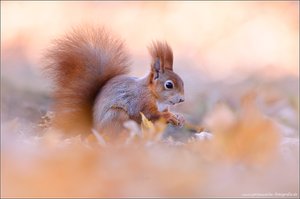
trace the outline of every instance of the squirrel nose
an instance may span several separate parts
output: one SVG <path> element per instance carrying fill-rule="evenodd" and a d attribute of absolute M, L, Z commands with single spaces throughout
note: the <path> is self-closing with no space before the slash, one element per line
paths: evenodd
<path fill-rule="evenodd" d="M 182 97 L 179 101 L 179 103 L 184 102 L 184 99 Z"/>

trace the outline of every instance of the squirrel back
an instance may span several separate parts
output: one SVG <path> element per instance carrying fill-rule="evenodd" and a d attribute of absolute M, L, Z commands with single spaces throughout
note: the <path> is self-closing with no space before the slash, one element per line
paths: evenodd
<path fill-rule="evenodd" d="M 83 26 L 74 29 L 63 37 L 54 41 L 52 48 L 49 49 L 45 55 L 46 65 L 45 72 L 54 82 L 54 93 L 53 91 L 55 117 L 53 123 L 54 127 L 73 133 L 89 133 L 93 122 L 93 107 L 96 96 L 103 86 L 111 79 L 117 76 L 127 74 L 129 70 L 128 68 L 129 64 L 127 52 L 122 41 L 112 36 L 113 35 L 102 27 Z"/>

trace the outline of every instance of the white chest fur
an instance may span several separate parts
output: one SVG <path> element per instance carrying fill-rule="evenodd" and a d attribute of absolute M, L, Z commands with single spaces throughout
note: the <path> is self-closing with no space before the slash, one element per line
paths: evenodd
<path fill-rule="evenodd" d="M 167 110 L 169 110 L 169 104 L 157 102 L 157 104 L 156 102 L 159 111 L 161 112 Z"/>

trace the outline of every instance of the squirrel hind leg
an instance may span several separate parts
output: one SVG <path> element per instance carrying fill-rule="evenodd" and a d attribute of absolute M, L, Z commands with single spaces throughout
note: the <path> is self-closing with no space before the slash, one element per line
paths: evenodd
<path fill-rule="evenodd" d="M 106 137 L 110 140 L 113 140 L 120 139 L 128 137 L 129 133 L 129 131 L 123 126 L 124 122 L 128 121 L 130 119 L 128 114 L 127 114 L 125 110 L 118 108 L 110 108 L 106 113 L 103 118 L 101 118 L 97 123 L 96 121 L 94 125 L 97 131 Z"/>

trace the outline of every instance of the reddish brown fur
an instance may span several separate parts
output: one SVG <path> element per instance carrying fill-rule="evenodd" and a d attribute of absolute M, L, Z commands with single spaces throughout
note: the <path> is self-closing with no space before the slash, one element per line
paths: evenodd
<path fill-rule="evenodd" d="M 169 45 L 165 42 L 161 42 L 155 41 L 157 42 L 153 42 L 151 46 L 148 48 L 151 56 L 152 56 L 152 63 L 158 59 L 160 60 L 162 66 L 162 71 L 163 73 L 165 69 L 172 70 L 173 70 L 173 54 L 172 50 Z"/>
<path fill-rule="evenodd" d="M 114 38 L 102 28 L 83 27 L 74 30 L 61 39 L 56 40 L 53 48 L 49 50 L 46 56 L 48 63 L 45 71 L 53 78 L 56 84 L 54 92 L 56 117 L 54 121 L 54 125 L 62 130 L 81 134 L 85 132 L 89 133 L 92 126 L 102 133 L 105 132 L 110 133 L 123 131 L 123 123 L 127 120 L 131 119 L 139 123 L 141 122 L 141 111 L 148 118 L 153 121 L 161 117 L 174 124 L 178 124 L 178 120 L 175 115 L 167 111 L 160 112 L 156 103 L 180 103 L 179 99 L 183 99 L 183 83 L 180 77 L 173 72 L 173 54 L 171 49 L 167 43 L 154 42 L 149 49 L 152 58 L 151 71 L 147 77 L 143 78 L 135 78 L 126 76 L 128 69 L 128 60 L 126 51 L 123 44 L 120 40 Z M 164 83 L 168 80 L 174 81 L 174 89 L 170 90 L 164 89 Z"/>
<path fill-rule="evenodd" d="M 55 82 L 54 95 L 55 104 L 54 107 L 56 116 L 53 124 L 61 129 L 76 133 L 81 132 L 88 132 L 92 124 L 92 109 L 96 95 L 106 82 L 113 77 L 128 73 L 128 56 L 123 43 L 119 40 L 111 36 L 111 34 L 102 28 L 96 28 L 87 26 L 74 29 L 62 38 L 55 41 L 53 47 L 49 50 L 45 56 L 47 61 L 46 72 Z"/>

